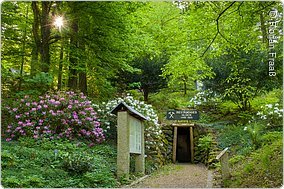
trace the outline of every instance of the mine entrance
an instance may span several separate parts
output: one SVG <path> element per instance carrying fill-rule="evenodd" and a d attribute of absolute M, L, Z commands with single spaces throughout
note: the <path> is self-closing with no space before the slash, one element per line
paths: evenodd
<path fill-rule="evenodd" d="M 191 160 L 190 140 L 190 131 L 189 127 L 178 127 L 177 130 L 177 138 L 176 159 L 179 162 L 190 162 Z"/>

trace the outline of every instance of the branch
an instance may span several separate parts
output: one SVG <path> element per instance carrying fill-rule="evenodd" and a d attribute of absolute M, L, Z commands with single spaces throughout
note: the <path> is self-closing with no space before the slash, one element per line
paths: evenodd
<path fill-rule="evenodd" d="M 268 6 L 265 6 L 262 8 L 253 12 L 253 14 L 257 13 L 267 8 L 267 7 L 271 7 L 270 6 L 275 4 L 277 2 L 271 2 L 273 3 L 266 5 Z"/>
<path fill-rule="evenodd" d="M 217 27 L 217 31 L 214 37 L 210 43 L 207 47 L 206 49 L 200 57 L 200 58 L 203 57 L 208 50 L 211 46 L 217 37 L 219 33 L 228 43 L 228 40 L 220 33 L 219 26 L 219 20 L 222 15 L 231 7 L 237 2 L 235 1 L 233 2 L 219 14 L 216 20 Z"/>

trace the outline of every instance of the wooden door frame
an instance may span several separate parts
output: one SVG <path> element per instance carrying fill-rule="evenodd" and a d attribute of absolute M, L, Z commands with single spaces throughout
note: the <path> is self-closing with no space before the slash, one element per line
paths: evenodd
<path fill-rule="evenodd" d="M 190 162 L 193 163 L 194 163 L 194 139 L 193 130 L 194 124 L 177 123 L 173 123 L 175 124 L 170 125 L 174 127 L 173 145 L 173 158 L 172 156 L 173 163 L 176 163 L 176 158 L 177 142 L 177 135 L 178 127 L 189 127 L 190 141 Z"/>

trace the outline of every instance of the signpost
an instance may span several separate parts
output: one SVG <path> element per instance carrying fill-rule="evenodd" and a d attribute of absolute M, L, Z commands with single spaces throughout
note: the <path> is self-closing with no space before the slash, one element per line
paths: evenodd
<path fill-rule="evenodd" d="M 199 112 L 196 110 L 171 110 L 167 111 L 167 119 L 170 120 L 198 120 L 199 118 Z"/>
<path fill-rule="evenodd" d="M 144 140 L 144 123 L 143 123 L 146 119 L 143 115 L 138 112 L 123 102 L 122 102 L 116 106 L 110 113 L 117 114 L 117 175 L 120 179 L 120 177 L 124 177 L 128 178 L 129 174 L 130 164 L 130 154 L 135 154 L 135 172 L 139 172 L 143 174 L 145 173 L 145 152 L 144 147 L 145 149 Z"/>

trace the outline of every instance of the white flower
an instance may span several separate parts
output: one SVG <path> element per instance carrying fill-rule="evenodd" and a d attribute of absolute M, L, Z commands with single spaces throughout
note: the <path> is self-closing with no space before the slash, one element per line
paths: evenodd
<path fill-rule="evenodd" d="M 262 113 L 261 112 L 257 112 L 256 116 L 257 115 L 262 115 Z"/>
<path fill-rule="evenodd" d="M 272 104 L 267 104 L 266 107 L 271 108 L 272 108 Z"/>
<path fill-rule="evenodd" d="M 248 130 L 247 129 L 247 127 L 244 127 L 244 131 Z"/>
<path fill-rule="evenodd" d="M 266 115 L 262 115 L 264 116 L 261 116 L 261 119 L 267 119 Z"/>

